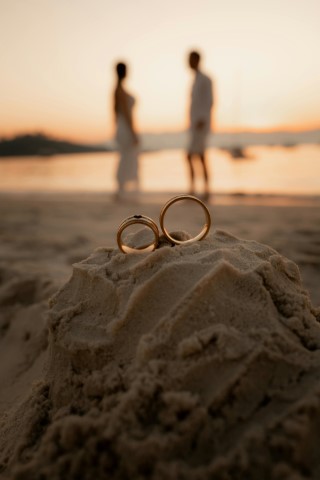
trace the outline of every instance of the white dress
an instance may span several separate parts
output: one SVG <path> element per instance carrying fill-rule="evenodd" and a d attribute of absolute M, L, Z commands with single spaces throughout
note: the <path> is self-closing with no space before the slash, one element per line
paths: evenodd
<path fill-rule="evenodd" d="M 211 117 L 211 109 L 213 104 L 212 81 L 208 76 L 199 71 L 197 71 L 193 85 L 191 95 L 190 120 L 190 142 L 188 150 L 190 154 L 203 154 L 206 146 L 206 141 L 210 131 Z M 200 130 L 196 128 L 199 121 L 203 122 L 203 126 Z"/>
<path fill-rule="evenodd" d="M 138 190 L 138 155 L 139 151 L 138 147 L 135 143 L 132 132 L 124 115 L 120 112 L 117 113 L 116 139 L 120 156 L 116 177 L 120 191 L 124 191 L 128 183 L 133 183 L 135 190 Z M 128 108 L 131 114 L 135 101 L 134 97 L 126 93 L 126 96 L 128 104 Z"/>

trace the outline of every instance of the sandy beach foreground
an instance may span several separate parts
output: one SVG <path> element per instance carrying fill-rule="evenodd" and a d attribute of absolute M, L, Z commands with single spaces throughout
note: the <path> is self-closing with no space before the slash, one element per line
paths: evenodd
<path fill-rule="evenodd" d="M 125 256 L 117 251 L 115 237 L 118 224 L 129 214 L 142 213 L 157 220 L 162 205 L 156 200 L 139 203 L 114 203 L 109 195 L 97 194 L 50 195 L 40 194 L 2 194 L 0 206 L 0 470 L 4 478 L 28 479 L 99 478 L 208 479 L 267 479 L 319 478 L 320 466 L 316 450 L 320 439 L 320 287 L 320 209 L 314 206 L 225 205 L 210 204 L 214 228 L 208 238 L 193 245 L 172 248 L 166 245 L 151 254 Z M 188 215 L 184 220 L 185 231 L 197 227 L 197 220 Z"/>
<path fill-rule="evenodd" d="M 110 194 L 89 193 L 77 194 L 40 193 L 34 194 L 0 194 L 0 261 L 3 268 L 13 269 L 47 278 L 58 288 L 70 277 L 72 263 L 86 258 L 95 248 L 103 246 L 116 247 L 116 231 L 121 221 L 129 215 L 137 213 L 142 213 L 158 221 L 160 209 L 170 196 L 149 196 L 139 202 L 115 203 Z M 212 202 L 209 206 L 213 222 L 211 233 L 217 228 L 225 230 L 238 237 L 263 243 L 269 245 L 298 264 L 304 285 L 309 292 L 315 305 L 320 305 L 320 201 L 313 202 L 291 198 L 276 199 L 276 204 L 272 199 L 225 197 L 221 200 Z M 197 226 L 197 218 L 185 215 L 183 226 L 187 230 Z"/>

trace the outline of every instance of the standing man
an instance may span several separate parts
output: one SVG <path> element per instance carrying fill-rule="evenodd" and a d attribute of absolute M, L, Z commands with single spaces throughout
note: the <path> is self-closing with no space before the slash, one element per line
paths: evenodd
<path fill-rule="evenodd" d="M 189 66 L 195 73 L 195 77 L 191 94 L 190 119 L 190 142 L 187 155 L 187 159 L 190 173 L 190 194 L 194 194 L 195 180 L 195 176 L 194 161 L 195 157 L 199 157 L 201 163 L 203 174 L 205 188 L 204 195 L 207 200 L 210 194 L 209 187 L 209 175 L 206 163 L 205 152 L 207 138 L 210 131 L 211 123 L 211 110 L 213 103 L 212 80 L 199 69 L 201 57 L 197 51 L 192 51 L 189 55 Z"/>

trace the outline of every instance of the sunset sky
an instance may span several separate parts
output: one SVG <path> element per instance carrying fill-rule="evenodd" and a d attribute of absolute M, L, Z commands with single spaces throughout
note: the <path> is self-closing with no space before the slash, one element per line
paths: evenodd
<path fill-rule="evenodd" d="M 125 60 L 130 67 L 126 87 L 137 97 L 136 114 L 139 131 L 164 131 L 185 129 L 187 125 L 187 110 L 192 74 L 187 67 L 187 54 L 190 49 L 199 49 L 203 54 L 203 69 L 214 78 L 216 95 L 215 124 L 217 130 L 245 129 L 308 128 L 320 127 L 320 59 L 319 55 L 320 35 L 320 0 L 223 0 L 25 0 L 0 0 L 0 33 L 1 55 L 0 96 L 0 136 L 36 131 L 84 142 L 103 141 L 113 135 L 112 92 L 114 85 L 114 63 L 119 60 Z"/>

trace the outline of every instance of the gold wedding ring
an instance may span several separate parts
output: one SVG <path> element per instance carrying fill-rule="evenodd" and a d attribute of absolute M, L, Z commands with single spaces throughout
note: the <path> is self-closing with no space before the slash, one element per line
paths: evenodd
<path fill-rule="evenodd" d="M 140 215 L 134 215 L 125 219 L 120 225 L 118 229 L 117 236 L 117 242 L 120 250 L 124 253 L 142 253 L 151 252 L 156 249 L 158 244 L 159 238 L 159 231 L 157 226 L 155 222 L 150 218 L 146 216 Z M 125 229 L 134 224 L 141 224 L 151 229 L 154 235 L 154 241 L 135 248 L 132 247 L 123 243 L 122 239 L 122 235 Z"/>
<path fill-rule="evenodd" d="M 189 244 L 201 240 L 206 237 L 210 229 L 211 223 L 211 217 L 208 209 L 202 201 L 196 197 L 189 195 L 179 195 L 170 199 L 164 206 L 161 211 L 160 216 L 160 225 L 163 232 L 167 239 L 171 242 L 178 245 L 185 244 L 183 245 Z M 174 238 L 169 233 L 164 224 L 165 215 L 167 211 L 173 204 L 183 200 L 189 200 L 197 203 L 201 206 L 204 211 L 205 215 L 205 222 L 203 227 L 199 234 L 192 238 L 187 240 L 182 241 Z"/>

